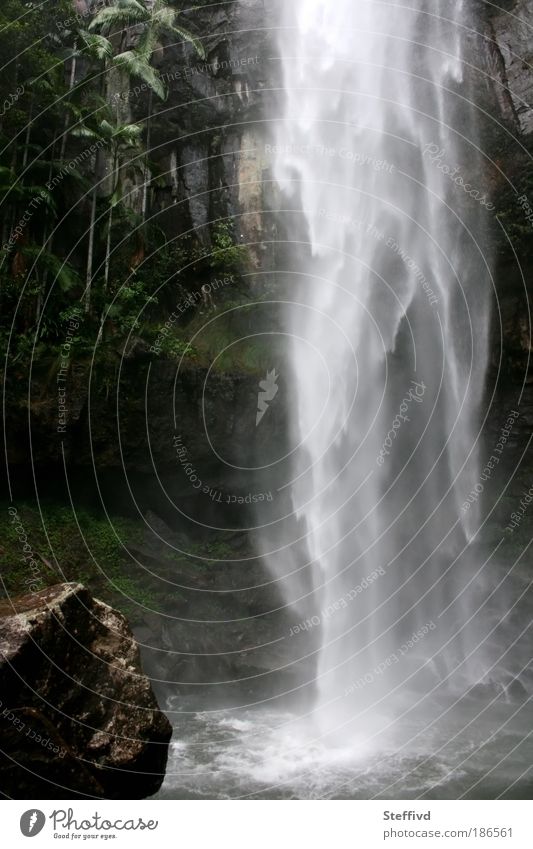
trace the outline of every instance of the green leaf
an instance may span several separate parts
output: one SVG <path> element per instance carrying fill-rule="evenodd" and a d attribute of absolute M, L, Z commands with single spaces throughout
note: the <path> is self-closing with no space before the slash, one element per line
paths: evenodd
<path fill-rule="evenodd" d="M 179 26 L 173 25 L 172 30 L 175 34 L 179 35 L 184 41 L 190 43 L 194 47 L 200 58 L 205 59 L 206 57 L 206 53 L 202 43 L 195 35 L 188 30 Z"/>
<path fill-rule="evenodd" d="M 81 125 L 81 126 L 73 128 L 71 131 L 71 135 L 77 138 L 82 138 L 87 139 L 96 140 L 100 138 L 99 134 L 90 128 L 85 125 Z"/>
<path fill-rule="evenodd" d="M 94 55 L 97 59 L 101 60 L 112 57 L 113 53 L 113 49 L 112 45 L 108 39 L 101 35 L 92 33 L 83 30 L 80 35 L 86 46 L 86 52 Z"/>
<path fill-rule="evenodd" d="M 110 199 L 110 206 L 114 207 L 121 202 L 123 196 L 122 187 L 120 183 L 117 186 Z"/>
<path fill-rule="evenodd" d="M 65 292 L 82 283 L 76 271 L 67 263 L 54 254 L 46 251 L 39 247 L 31 247 L 25 247 L 22 251 L 24 255 L 36 261 L 36 266 L 43 270 L 47 270 L 54 278 L 57 282 L 61 290 Z"/>
<path fill-rule="evenodd" d="M 157 96 L 164 100 L 166 97 L 166 88 L 157 71 L 147 62 L 145 57 L 136 51 L 129 50 L 117 55 L 114 60 L 114 64 L 127 70 L 130 75 L 135 76 L 139 78 L 148 85 Z"/>
<path fill-rule="evenodd" d="M 127 26 L 128 24 L 145 21 L 149 15 L 148 11 L 136 0 L 118 0 L 115 6 L 102 9 L 90 23 L 89 28 L 91 31 L 97 29 L 108 29 L 114 26 L 120 27 Z"/>
<path fill-rule="evenodd" d="M 112 139 L 115 132 L 115 130 L 111 124 L 105 119 L 103 119 L 100 124 L 99 130 L 102 136 L 107 139 Z"/>

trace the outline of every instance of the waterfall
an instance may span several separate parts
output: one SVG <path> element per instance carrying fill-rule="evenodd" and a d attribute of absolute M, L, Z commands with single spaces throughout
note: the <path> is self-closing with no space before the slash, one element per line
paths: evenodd
<path fill-rule="evenodd" d="M 306 544 L 295 559 L 296 536 L 286 535 L 273 564 L 295 616 L 308 624 L 302 629 L 315 640 L 317 659 L 314 705 L 326 733 L 344 733 L 350 724 L 370 728 L 383 715 L 383 728 L 407 700 L 430 693 L 435 686 L 460 687 L 482 678 L 487 664 L 482 650 L 474 653 L 469 618 L 475 607 L 475 566 L 470 555 L 478 527 L 480 491 L 479 427 L 488 349 L 490 266 L 482 240 L 483 222 L 491 207 L 479 166 L 475 109 L 470 96 L 467 59 L 469 23 L 463 0 L 358 0 L 293 0 L 283 6 L 279 42 L 285 96 L 275 138 L 275 172 L 293 267 L 287 274 L 285 316 L 292 341 L 289 358 L 292 381 L 292 429 L 297 448 L 292 472 L 291 497 L 297 526 Z"/>
<path fill-rule="evenodd" d="M 240 147 L 255 165 L 240 176 L 254 196 L 255 217 L 262 174 L 271 176 L 260 189 L 267 215 L 255 218 L 261 250 L 254 254 L 252 308 L 244 339 L 257 335 L 257 385 L 242 381 L 247 415 L 229 415 L 224 432 L 240 438 L 233 472 L 252 472 L 253 491 L 269 491 L 268 503 L 254 502 L 246 544 L 230 532 L 237 570 L 217 569 L 220 585 L 202 569 L 199 588 L 217 592 L 214 622 L 192 619 L 210 635 L 208 661 L 219 684 L 169 699 L 180 721 L 166 787 L 170 798 L 395 799 L 531 798 L 531 574 L 526 537 L 508 537 L 490 506 L 506 496 L 516 509 L 524 425 L 530 412 L 516 386 L 501 422 L 503 400 L 492 409 L 487 373 L 493 284 L 490 243 L 500 223 L 488 189 L 490 151 L 495 147 L 487 104 L 481 4 L 441 0 L 280 0 L 260 32 L 276 33 L 279 49 L 268 68 L 281 67 L 281 85 L 259 85 L 265 111 L 261 117 L 254 90 L 247 116 L 253 126 Z M 239 602 L 227 622 L 218 621 L 241 586 L 247 590 L 246 608 Z M 249 37 L 248 9 L 273 5 L 240 0 L 245 16 L 238 29 Z M 234 635 L 235 647 L 224 660 L 217 638 L 218 633 Z M 208 421 L 219 410 L 208 398 Z M 264 561 L 251 564 L 248 550 Z"/>

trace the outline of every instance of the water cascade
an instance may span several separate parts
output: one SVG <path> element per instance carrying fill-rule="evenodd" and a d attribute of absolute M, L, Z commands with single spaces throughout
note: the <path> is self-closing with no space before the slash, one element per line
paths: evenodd
<path fill-rule="evenodd" d="M 477 232 L 491 202 L 483 191 L 473 192 L 478 163 L 475 108 L 470 101 L 464 72 L 467 20 L 462 0 L 400 2 L 375 0 L 295 0 L 284 7 L 280 41 L 285 93 L 284 112 L 276 133 L 276 177 L 285 200 L 302 210 L 286 225 L 300 264 L 291 278 L 287 320 L 294 339 L 290 360 L 294 381 L 293 428 L 302 445 L 295 464 L 292 496 L 295 513 L 305 523 L 308 562 L 283 582 L 292 605 L 308 614 L 320 635 L 317 675 L 317 710 L 324 733 L 345 736 L 349 726 L 373 729 L 379 716 L 386 725 L 406 694 L 430 692 L 437 682 L 465 684 L 484 677 L 485 651 L 470 653 L 472 630 L 467 623 L 477 599 L 468 547 L 475 538 L 479 481 L 479 413 L 486 371 L 491 271 Z"/>
<path fill-rule="evenodd" d="M 273 505 L 257 507 L 254 541 L 268 568 L 276 619 L 271 667 L 250 677 L 265 683 L 259 697 L 240 693 L 233 710 L 206 709 L 184 721 L 172 764 L 176 779 L 169 792 L 276 798 L 449 798 L 530 794 L 524 783 L 531 771 L 530 702 L 533 683 L 527 641 L 531 615 L 527 600 L 530 573 L 486 534 L 487 495 L 498 450 L 485 420 L 490 404 L 487 375 L 493 280 L 489 237 L 494 211 L 488 189 L 476 84 L 473 10 L 458 0 L 293 0 L 279 5 L 278 35 L 282 82 L 277 108 L 267 114 L 277 198 L 276 275 L 283 326 L 273 323 L 267 376 L 260 385 L 259 428 L 283 408 L 283 435 L 273 441 L 282 458 L 274 463 L 261 435 L 256 442 L 262 489 L 273 490 Z"/>

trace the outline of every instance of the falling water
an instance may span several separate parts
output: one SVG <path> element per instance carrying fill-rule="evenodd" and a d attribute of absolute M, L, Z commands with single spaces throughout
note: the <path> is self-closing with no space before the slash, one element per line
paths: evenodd
<path fill-rule="evenodd" d="M 467 22 L 462 0 L 400 2 L 396 0 L 298 0 L 285 4 L 280 41 L 286 102 L 278 131 L 276 175 L 285 199 L 301 210 L 287 227 L 300 263 L 292 278 L 287 317 L 294 340 L 291 357 L 294 380 L 293 426 L 302 443 L 291 488 L 295 513 L 305 522 L 308 562 L 284 581 L 286 594 L 295 608 L 313 614 L 320 636 L 317 676 L 318 708 L 328 732 L 341 729 L 356 716 L 389 714 L 396 694 L 430 690 L 434 681 L 471 681 L 484 675 L 485 652 L 470 653 L 473 566 L 466 552 L 477 528 L 477 498 L 465 503 L 479 481 L 479 412 L 487 360 L 490 271 L 477 235 L 489 201 L 481 187 L 473 198 L 477 178 L 476 118 L 464 72 Z"/>
<path fill-rule="evenodd" d="M 481 446 L 492 268 L 484 234 L 490 210 L 477 135 L 475 97 L 471 94 L 468 8 L 459 0 L 292 0 L 283 4 L 278 32 L 283 73 L 282 114 L 276 113 L 275 174 L 279 189 L 279 266 L 290 347 L 288 362 L 272 361 L 290 411 L 293 450 L 281 464 L 275 504 L 282 518 L 272 521 L 258 511 L 262 552 L 283 594 L 288 627 L 275 635 L 282 684 L 271 683 L 263 702 L 251 703 L 247 694 L 234 711 L 205 710 L 183 721 L 173 753 L 166 788 L 169 795 L 368 798 L 437 798 L 521 793 L 531 769 L 529 678 L 515 679 L 531 657 L 523 639 L 531 615 L 522 601 L 530 576 L 519 576 L 508 599 L 504 577 L 511 564 L 499 563 L 478 544 L 483 521 L 480 492 L 487 474 Z"/>

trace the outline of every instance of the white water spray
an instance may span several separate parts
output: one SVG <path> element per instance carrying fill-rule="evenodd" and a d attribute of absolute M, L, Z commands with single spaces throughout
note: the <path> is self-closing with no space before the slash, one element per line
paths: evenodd
<path fill-rule="evenodd" d="M 291 494 L 296 515 L 305 524 L 308 562 L 283 581 L 289 602 L 319 621 L 318 708 L 328 732 L 344 727 L 356 714 L 389 713 L 405 694 L 429 692 L 434 682 L 469 681 L 483 675 L 482 654 L 469 656 L 470 568 L 465 551 L 476 530 L 476 499 L 466 500 L 479 487 L 478 420 L 487 360 L 490 272 L 475 233 L 489 203 L 476 174 L 475 108 L 469 101 L 464 75 L 465 12 L 461 0 L 404 2 L 400 0 L 294 0 L 284 6 L 280 43 L 285 89 L 284 117 L 278 126 L 276 176 L 285 197 L 300 206 L 301 216 L 288 215 L 295 254 L 307 240 L 308 250 L 289 282 L 288 322 L 295 339 L 291 355 L 294 383 L 293 426 L 301 445 Z M 275 567 L 281 576 L 283 555 L 277 554 Z"/>
<path fill-rule="evenodd" d="M 179 719 L 165 790 L 169 798 L 482 798 L 531 797 L 530 695 L 533 685 L 528 638 L 530 569 L 514 565 L 505 553 L 498 564 L 475 543 L 485 466 L 478 444 L 488 346 L 490 267 L 482 235 L 490 207 L 478 152 L 475 106 L 470 97 L 469 62 L 479 61 L 468 42 L 468 5 L 451 0 L 283 0 L 279 32 L 283 79 L 283 110 L 276 137 L 276 176 L 281 188 L 278 272 L 284 265 L 285 331 L 293 335 L 288 364 L 273 343 L 269 370 L 251 401 L 251 424 L 258 423 L 258 465 L 275 494 L 273 513 L 257 510 L 258 544 L 283 592 L 287 617 L 276 618 L 276 639 L 269 645 L 268 680 L 247 649 L 238 708 L 221 712 L 204 693 L 201 712 L 190 710 L 181 693 L 169 702 Z M 294 452 L 276 464 L 267 467 L 262 452 L 262 417 L 289 398 Z M 265 687 L 256 701 L 249 688 L 252 681 Z"/>

